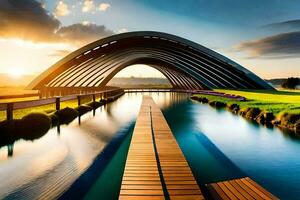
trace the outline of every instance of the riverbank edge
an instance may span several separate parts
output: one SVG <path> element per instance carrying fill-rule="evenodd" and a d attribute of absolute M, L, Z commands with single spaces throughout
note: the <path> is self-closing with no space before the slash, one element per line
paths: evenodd
<path fill-rule="evenodd" d="M 245 119 L 257 122 L 259 124 L 264 125 L 268 127 L 274 126 L 292 131 L 297 134 L 300 133 L 300 114 L 282 113 L 275 115 L 275 114 L 271 112 L 267 112 L 256 107 L 250 107 L 240 108 L 240 107 L 236 101 L 228 102 L 219 101 L 215 100 L 210 100 L 209 97 L 197 94 L 193 94 L 190 98 L 195 101 L 199 102 L 203 104 L 207 104 L 215 108 L 219 109 L 221 108 L 226 109 L 232 113 L 244 117 Z"/>

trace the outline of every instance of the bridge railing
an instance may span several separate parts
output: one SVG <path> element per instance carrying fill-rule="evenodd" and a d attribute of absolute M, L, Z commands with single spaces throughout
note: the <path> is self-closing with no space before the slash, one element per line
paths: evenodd
<path fill-rule="evenodd" d="M 117 89 L 106 90 L 102 91 L 93 93 L 86 94 L 82 94 L 63 96 L 58 96 L 50 98 L 33 100 L 24 101 L 16 102 L 10 102 L 0 103 L 0 111 L 6 111 L 6 119 L 8 120 L 12 120 L 13 118 L 13 111 L 18 109 L 22 109 L 41 106 L 45 105 L 54 104 L 55 104 L 55 106 L 56 110 L 60 110 L 60 103 L 65 101 L 76 100 L 77 98 L 78 105 L 81 105 L 81 101 L 82 99 L 87 97 L 91 97 L 94 102 L 98 98 L 109 98 L 124 92 L 124 90 L 119 88 Z"/>

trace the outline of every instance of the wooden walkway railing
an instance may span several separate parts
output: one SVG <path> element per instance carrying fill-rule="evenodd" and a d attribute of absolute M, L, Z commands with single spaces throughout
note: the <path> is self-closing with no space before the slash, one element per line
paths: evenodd
<path fill-rule="evenodd" d="M 125 167 L 119 199 L 189 199 L 204 199 L 186 160 L 177 143 L 161 111 L 150 97 L 144 97 L 139 115 L 135 127 L 131 142 Z"/>
<path fill-rule="evenodd" d="M 76 95 L 60 96 L 51 98 L 43 99 L 32 100 L 16 102 L 12 102 L 0 103 L 0 111 L 2 111 L 6 110 L 6 116 L 7 120 L 12 120 L 13 118 L 13 110 L 28 108 L 35 107 L 52 104 L 55 104 L 56 110 L 60 110 L 60 103 L 65 101 L 76 100 L 77 100 L 79 106 L 80 104 L 81 106 L 81 100 L 84 98 L 90 97 L 94 102 L 97 98 L 108 98 L 116 95 L 120 93 L 124 93 L 124 89 L 113 89 L 111 90 L 106 90 L 99 92 L 87 94 Z"/>

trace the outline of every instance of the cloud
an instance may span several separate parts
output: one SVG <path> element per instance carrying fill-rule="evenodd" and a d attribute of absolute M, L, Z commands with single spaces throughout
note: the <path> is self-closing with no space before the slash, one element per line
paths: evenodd
<path fill-rule="evenodd" d="M 49 40 L 53 39 L 54 35 L 53 33 L 58 29 L 60 25 L 60 21 L 46 11 L 41 3 L 33 0 L 26 0 L 28 1 L 18 0 L 11 1 L 9 0 L 0 0 L 0 37 L 5 37 L 26 39 L 30 39 L 36 41 L 40 41 Z"/>
<path fill-rule="evenodd" d="M 250 53 L 251 57 L 261 57 L 272 58 L 295 57 L 299 57 L 300 53 L 300 31 L 298 31 L 294 32 L 284 33 L 264 38 L 252 41 L 247 41 L 240 44 L 236 46 L 236 50 L 241 51 L 245 51 L 249 53 Z"/>
<path fill-rule="evenodd" d="M 124 33 L 129 31 L 125 28 L 122 28 L 118 30 L 117 33 Z"/>
<path fill-rule="evenodd" d="M 68 4 L 64 3 L 63 1 L 59 1 L 56 7 L 54 12 L 55 16 L 66 16 L 70 14 L 70 11 L 68 7 Z"/>
<path fill-rule="evenodd" d="M 28 41 L 36 42 L 57 43 L 69 43 L 73 45 L 82 45 L 109 35 L 114 33 L 105 27 L 106 26 L 89 23 L 79 24 L 75 24 L 68 26 L 61 26 L 61 22 L 46 10 L 43 7 L 41 3 L 34 0 L 0 0 L 0 38 L 16 38 Z"/>
<path fill-rule="evenodd" d="M 78 45 L 88 43 L 113 34 L 114 33 L 110 30 L 106 29 L 106 27 L 102 25 L 98 25 L 90 23 L 85 24 L 79 23 L 68 26 L 62 27 L 57 31 L 57 34 L 61 39 L 62 40 L 66 42 L 74 42 L 78 44 Z"/>
<path fill-rule="evenodd" d="M 93 10 L 94 6 L 94 1 L 92 0 L 84 0 L 82 10 L 82 12 L 89 12 Z"/>
<path fill-rule="evenodd" d="M 273 31 L 287 32 L 292 31 L 296 31 L 300 30 L 300 19 L 294 19 L 296 20 L 292 20 L 280 22 L 276 23 L 268 24 L 262 27 L 263 28 Z"/>
<path fill-rule="evenodd" d="M 98 9 L 99 7 L 99 11 L 106 11 L 107 9 L 111 7 L 112 6 L 108 3 L 100 3 Z"/>

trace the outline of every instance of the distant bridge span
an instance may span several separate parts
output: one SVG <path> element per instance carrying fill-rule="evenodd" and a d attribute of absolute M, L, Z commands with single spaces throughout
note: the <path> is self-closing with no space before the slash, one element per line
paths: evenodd
<path fill-rule="evenodd" d="M 174 89 L 205 89 L 222 88 L 245 89 L 273 89 L 270 85 L 253 73 L 231 60 L 205 47 L 193 42 L 177 36 L 159 32 L 145 31 L 133 32 L 119 34 L 104 38 L 89 44 L 73 52 L 59 61 L 44 72 L 29 84 L 27 88 L 43 91 L 48 91 L 59 92 L 61 96 L 65 92 L 70 93 L 78 93 L 78 91 L 95 91 L 102 90 L 109 81 L 121 70 L 133 64 L 147 64 L 160 71 L 169 81 Z"/>

